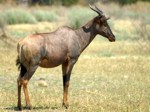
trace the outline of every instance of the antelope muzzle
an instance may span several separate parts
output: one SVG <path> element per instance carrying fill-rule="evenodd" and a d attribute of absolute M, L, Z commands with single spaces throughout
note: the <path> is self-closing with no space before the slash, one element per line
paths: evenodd
<path fill-rule="evenodd" d="M 109 37 L 108 36 L 108 40 L 111 42 L 115 42 L 115 36 L 113 35 Z"/>

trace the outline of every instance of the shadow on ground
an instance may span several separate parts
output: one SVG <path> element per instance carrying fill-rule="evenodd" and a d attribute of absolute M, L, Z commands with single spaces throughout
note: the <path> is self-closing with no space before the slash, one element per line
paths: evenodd
<path fill-rule="evenodd" d="M 31 110 L 35 111 L 34 110 L 38 111 L 43 110 L 55 110 L 61 108 L 60 106 L 54 106 L 50 107 L 46 106 L 47 107 L 38 106 L 40 107 L 33 107 Z M 0 110 L 3 109 L 1 110 L 12 111 L 21 111 L 16 107 L 3 107 L 5 108 L 0 108 Z M 23 107 L 23 110 L 28 110 L 28 108 L 27 107 Z"/>

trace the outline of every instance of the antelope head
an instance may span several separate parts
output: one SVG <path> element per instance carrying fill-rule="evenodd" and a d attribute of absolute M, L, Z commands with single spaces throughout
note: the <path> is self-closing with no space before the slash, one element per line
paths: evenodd
<path fill-rule="evenodd" d="M 107 22 L 107 20 L 111 19 L 110 18 L 105 16 L 101 10 L 95 6 L 95 8 L 92 8 L 91 5 L 89 5 L 91 9 L 97 13 L 98 13 L 98 16 L 94 18 L 94 22 L 96 25 L 96 30 L 97 34 L 99 34 L 105 37 L 111 42 L 115 41 L 115 37 L 110 28 Z"/>

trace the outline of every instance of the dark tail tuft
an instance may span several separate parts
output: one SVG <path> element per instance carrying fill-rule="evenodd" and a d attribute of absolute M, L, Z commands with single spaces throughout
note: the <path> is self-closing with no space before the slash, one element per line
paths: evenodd
<path fill-rule="evenodd" d="M 16 60 L 16 66 L 18 66 L 18 70 L 20 70 L 20 74 L 22 78 L 23 77 L 27 71 L 27 69 L 22 65 L 20 61 L 19 56 L 18 56 Z"/>
<path fill-rule="evenodd" d="M 16 66 L 18 66 L 18 70 L 20 70 L 21 66 L 21 61 L 20 63 L 19 55 L 16 60 Z"/>

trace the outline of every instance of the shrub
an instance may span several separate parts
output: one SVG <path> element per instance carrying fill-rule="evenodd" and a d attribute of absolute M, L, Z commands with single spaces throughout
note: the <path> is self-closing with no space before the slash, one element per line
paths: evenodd
<path fill-rule="evenodd" d="M 5 0 L 0 0 L 0 3 L 3 3 L 4 1 Z"/>
<path fill-rule="evenodd" d="M 138 1 L 136 0 L 118 0 L 119 3 L 123 5 L 128 4 L 134 3 Z"/>
<path fill-rule="evenodd" d="M 77 3 L 79 1 L 77 0 L 62 0 L 62 5 L 67 6 L 69 6 Z"/>
<path fill-rule="evenodd" d="M 73 7 L 69 12 L 68 17 L 69 21 L 68 19 L 69 23 L 69 27 L 70 26 L 74 28 L 78 28 L 85 24 L 85 23 L 89 21 L 95 16 L 96 16 L 96 13 L 92 11 L 88 8 L 89 9 L 85 8 Z"/>
<path fill-rule="evenodd" d="M 3 15 L 2 13 L 3 17 L 8 24 L 12 24 L 27 23 L 36 23 L 37 22 L 34 16 L 32 15 L 28 12 L 24 10 L 20 9 L 11 9 L 4 11 Z"/>
<path fill-rule="evenodd" d="M 35 4 L 39 4 L 42 5 L 40 4 L 45 5 L 50 5 L 53 0 L 31 0 L 31 4 L 33 5 Z"/>
<path fill-rule="evenodd" d="M 122 5 L 131 4 L 137 2 L 139 0 L 110 0 L 114 2 L 115 1 Z"/>
<path fill-rule="evenodd" d="M 46 5 L 50 5 L 60 3 L 65 6 L 70 6 L 75 4 L 78 3 L 78 0 L 31 0 L 31 4 L 34 5 L 35 4 Z"/>
<path fill-rule="evenodd" d="M 37 21 L 48 21 L 52 22 L 53 21 L 57 21 L 59 17 L 54 11 L 48 11 L 40 10 L 36 10 L 38 11 L 34 11 L 32 12 Z"/>
<path fill-rule="evenodd" d="M 150 2 L 150 0 L 142 0 L 140 1 L 145 1 Z"/>

